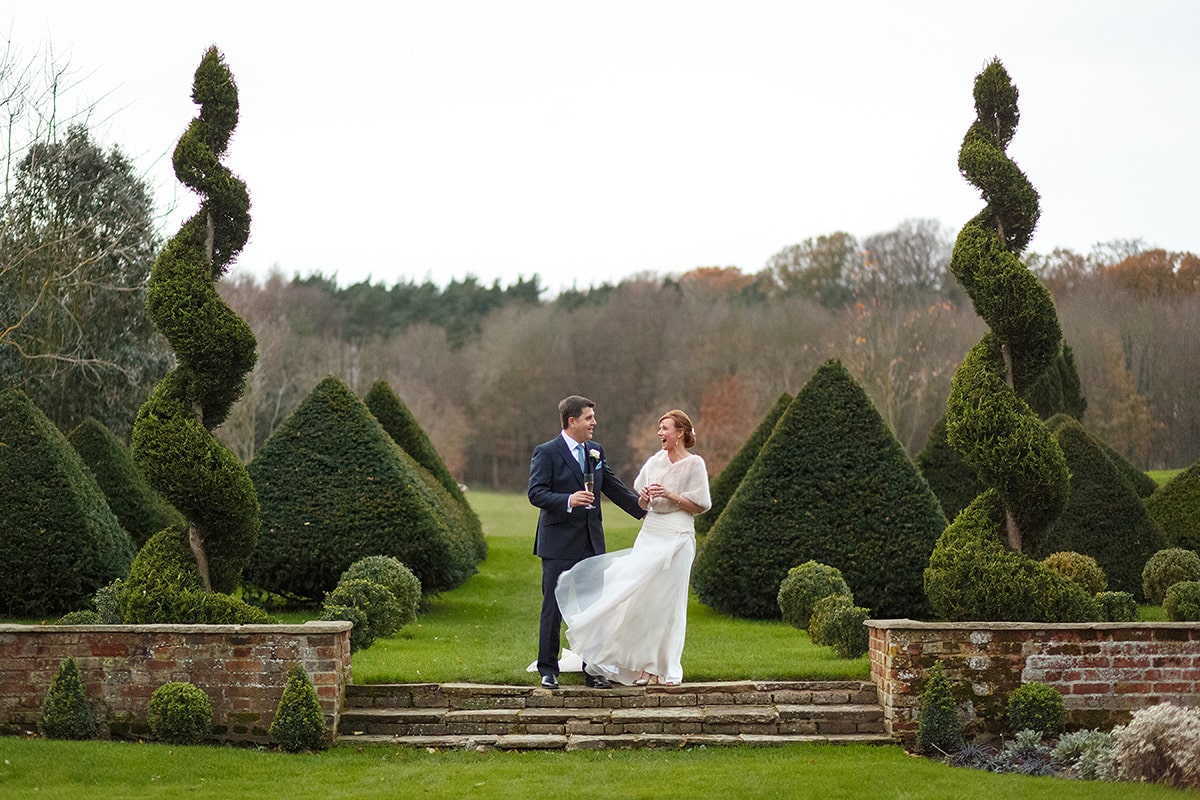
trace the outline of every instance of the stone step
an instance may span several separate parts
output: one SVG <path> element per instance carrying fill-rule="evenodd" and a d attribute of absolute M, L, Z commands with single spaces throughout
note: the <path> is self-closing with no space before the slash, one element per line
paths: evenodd
<path fill-rule="evenodd" d="M 762 746 L 804 741 L 893 743 L 895 739 L 887 734 L 873 683 L 856 681 L 786 682 L 731 682 L 687 683 L 677 686 L 617 687 L 605 691 L 570 685 L 551 691 L 539 687 L 473 684 L 403 684 L 348 686 L 338 733 L 354 740 L 421 747 L 487 749 L 588 749 L 626 747 L 681 747 L 702 744 L 754 744 Z"/>
<path fill-rule="evenodd" d="M 898 745 L 898 739 L 881 733 L 874 734 L 801 735 L 707 734 L 575 734 L 567 735 L 545 734 L 503 735 L 384 736 L 368 734 L 345 736 L 342 743 L 370 744 L 433 749 L 500 750 L 588 750 L 645 748 L 678 749 L 701 746 L 740 746 L 775 747 L 802 743 L 841 744 Z"/>
<path fill-rule="evenodd" d="M 453 683 L 387 684 L 347 685 L 345 708 L 398 707 L 454 708 L 459 709 L 602 706 L 607 707 L 669 706 L 736 704 L 746 705 L 779 703 L 801 705 L 878 704 L 875 685 L 868 681 L 728 681 L 685 683 L 676 686 L 616 687 L 610 690 L 596 690 L 577 685 L 563 685 L 559 690 L 546 690 L 536 686 Z"/>

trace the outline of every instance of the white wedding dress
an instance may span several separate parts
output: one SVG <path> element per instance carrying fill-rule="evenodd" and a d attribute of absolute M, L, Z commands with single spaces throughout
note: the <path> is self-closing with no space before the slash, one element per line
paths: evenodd
<path fill-rule="evenodd" d="M 671 683 L 683 681 L 681 658 L 684 645 L 690 571 L 695 554 L 694 517 L 664 498 L 655 498 L 632 548 L 588 558 L 560 576 L 555 595 L 567 626 L 566 636 L 571 650 L 585 661 L 588 671 L 624 684 L 632 684 L 645 672 Z M 692 454 L 672 464 L 666 451 L 659 451 L 647 461 L 633 483 L 635 491 L 656 482 L 707 510 L 711 505 L 706 468 L 701 457 Z"/>

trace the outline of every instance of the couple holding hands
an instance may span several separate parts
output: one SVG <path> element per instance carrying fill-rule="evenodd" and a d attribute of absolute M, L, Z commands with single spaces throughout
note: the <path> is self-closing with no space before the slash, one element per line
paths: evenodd
<path fill-rule="evenodd" d="M 603 447 L 592 439 L 596 422 L 595 403 L 576 394 L 560 401 L 561 435 L 533 449 L 527 497 L 540 510 L 534 552 L 542 561 L 542 600 L 537 663 L 542 688 L 558 689 L 560 626 L 566 620 L 568 646 L 583 658 L 586 686 L 610 689 L 612 682 L 633 685 L 662 682 L 673 686 L 682 680 L 681 658 L 685 637 L 689 579 L 695 553 L 694 516 L 711 507 L 706 467 L 702 459 L 688 451 L 695 443 L 694 427 L 685 412 L 673 410 L 660 417 L 657 434 L 662 447 L 640 469 L 632 491 L 622 483 L 605 460 Z M 607 554 L 598 498 L 600 493 L 643 524 L 632 548 Z"/>

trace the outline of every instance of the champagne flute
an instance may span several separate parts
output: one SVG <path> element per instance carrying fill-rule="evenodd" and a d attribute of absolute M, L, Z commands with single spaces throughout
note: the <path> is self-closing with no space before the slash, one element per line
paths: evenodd
<path fill-rule="evenodd" d="M 586 491 L 590 493 L 594 493 L 594 472 L 584 472 L 584 486 Z M 590 504 L 584 507 L 590 509 L 595 507 L 593 504 Z"/>

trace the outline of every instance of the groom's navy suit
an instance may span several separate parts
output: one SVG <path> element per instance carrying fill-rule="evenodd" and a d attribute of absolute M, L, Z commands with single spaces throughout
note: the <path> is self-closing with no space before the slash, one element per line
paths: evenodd
<path fill-rule="evenodd" d="M 595 508 L 568 508 L 570 494 L 584 489 L 583 469 L 561 434 L 536 447 L 532 454 L 528 492 L 529 501 L 540 510 L 533 553 L 542 559 L 542 586 L 543 596 L 539 632 L 538 672 L 542 675 L 557 675 L 562 617 L 554 593 L 559 575 L 585 558 L 606 552 L 599 498 L 602 494 L 633 517 L 640 519 L 647 513 L 638 505 L 638 496 L 623 484 L 607 464 L 602 446 L 593 440 L 584 444 L 588 466 L 594 475 Z M 590 456 L 594 450 L 599 458 Z"/>

